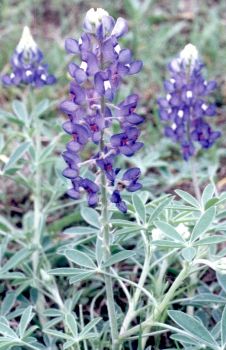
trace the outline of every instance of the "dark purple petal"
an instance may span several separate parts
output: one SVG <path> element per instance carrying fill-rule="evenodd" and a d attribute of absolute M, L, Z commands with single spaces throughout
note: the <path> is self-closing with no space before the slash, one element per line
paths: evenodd
<path fill-rule="evenodd" d="M 125 180 L 133 180 L 138 179 L 139 175 L 140 177 L 141 172 L 139 168 L 131 168 L 127 170 L 124 174 L 122 179 Z"/>
<path fill-rule="evenodd" d="M 142 185 L 140 183 L 136 182 L 134 183 L 133 183 L 128 186 L 127 185 L 127 189 L 126 187 L 127 191 L 132 192 L 134 192 L 141 189 L 142 187 Z"/>

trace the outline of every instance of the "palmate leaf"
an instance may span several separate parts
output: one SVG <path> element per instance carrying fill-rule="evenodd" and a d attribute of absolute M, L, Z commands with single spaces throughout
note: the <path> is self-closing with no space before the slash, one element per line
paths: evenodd
<path fill-rule="evenodd" d="M 102 319 L 103 318 L 99 317 L 97 318 L 96 318 L 91 321 L 83 328 L 81 333 L 79 335 L 80 338 L 82 339 L 88 335 L 91 329 L 92 330 Z"/>
<path fill-rule="evenodd" d="M 187 332 L 192 335 L 197 339 L 197 338 L 201 340 L 203 342 L 208 345 L 213 349 L 213 346 L 218 349 L 218 346 L 216 342 L 208 330 L 206 329 L 202 323 L 195 318 L 180 311 L 169 311 L 168 313 L 172 320 L 176 323 Z"/>

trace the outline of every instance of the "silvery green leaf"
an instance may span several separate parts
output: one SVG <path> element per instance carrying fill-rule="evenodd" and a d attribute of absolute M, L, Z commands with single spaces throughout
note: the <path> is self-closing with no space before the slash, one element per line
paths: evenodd
<path fill-rule="evenodd" d="M 146 220 L 146 212 L 145 205 L 144 205 L 142 200 L 141 200 L 140 196 L 135 193 L 134 195 L 133 193 L 132 199 L 134 207 L 141 221 L 145 224 Z"/>
<path fill-rule="evenodd" d="M 41 115 L 49 108 L 50 104 L 48 99 L 44 99 L 38 103 L 34 108 L 31 115 L 31 118 L 38 117 Z"/>
<path fill-rule="evenodd" d="M 207 231 L 210 225 L 214 219 L 216 211 L 216 209 L 215 207 L 211 207 L 205 211 L 200 217 L 193 230 L 191 234 L 191 238 L 190 239 L 191 241 L 195 241 L 197 239 Z"/>
<path fill-rule="evenodd" d="M 16 293 L 12 291 L 13 292 L 8 291 L 4 299 L 1 304 L 1 307 L 0 311 L 1 315 L 5 315 L 10 311 L 14 304 L 16 299 Z"/>
<path fill-rule="evenodd" d="M 150 216 L 148 221 L 148 225 L 152 224 L 154 220 L 158 218 L 161 213 L 172 200 L 172 198 L 170 197 L 168 197 L 166 198 L 158 204 L 158 205 L 152 212 Z"/>
<path fill-rule="evenodd" d="M 64 268 L 56 268 L 48 271 L 48 272 L 50 275 L 67 276 L 73 276 L 77 274 L 78 273 L 85 272 L 89 272 L 89 270 L 82 269 L 78 268 L 74 268 L 66 267 Z"/>
<path fill-rule="evenodd" d="M 96 318 L 89 322 L 82 330 L 82 331 L 79 336 L 80 337 L 82 338 L 87 335 L 90 331 L 91 330 L 103 319 L 101 317 L 97 317 L 99 318 Z"/>
<path fill-rule="evenodd" d="M 215 340 L 209 332 L 204 326 L 202 323 L 192 316 L 186 314 L 180 311 L 169 311 L 168 313 L 175 323 L 176 323 L 182 328 L 197 339 L 197 337 L 201 341 L 210 346 L 217 346 L 217 344 Z"/>
<path fill-rule="evenodd" d="M 19 339 L 17 335 L 14 331 L 14 330 L 9 327 L 9 326 L 2 322 L 0 322 L 0 334 L 1 334 L 7 337 L 11 338 L 15 340 L 15 339 Z"/>
<path fill-rule="evenodd" d="M 0 270 L 1 273 L 6 272 L 11 269 L 15 268 L 16 267 L 26 259 L 31 253 L 28 249 L 24 248 L 25 249 L 22 249 L 13 255 L 4 265 Z"/>
<path fill-rule="evenodd" d="M 117 253 L 111 256 L 103 265 L 103 267 L 108 267 L 121 261 L 129 258 L 135 255 L 135 252 L 133 251 L 126 250 Z"/>
<path fill-rule="evenodd" d="M 221 342 L 222 348 L 225 348 L 226 344 L 226 306 L 225 306 L 222 314 L 221 323 Z"/>
<path fill-rule="evenodd" d="M 219 283 L 222 289 L 226 292 L 226 274 L 222 274 L 218 273 L 216 275 L 218 283 Z"/>
<path fill-rule="evenodd" d="M 183 257 L 186 261 L 191 262 L 194 258 L 196 254 L 196 249 L 192 247 L 185 247 L 187 248 L 183 248 L 181 252 Z"/>
<path fill-rule="evenodd" d="M 30 141 L 27 141 L 23 143 L 13 152 L 8 161 L 5 165 L 3 169 L 3 173 L 4 173 L 14 167 L 14 166 L 17 162 L 17 161 L 21 159 L 24 154 L 28 149 L 30 146 Z"/>
<path fill-rule="evenodd" d="M 180 197 L 186 202 L 190 204 L 190 205 L 200 209 L 200 205 L 198 201 L 193 196 L 186 192 L 182 190 L 175 190 L 175 191 L 178 195 Z"/>
<path fill-rule="evenodd" d="M 205 188 L 202 194 L 202 198 L 201 199 L 203 207 L 205 207 L 206 203 L 210 200 L 211 200 L 214 194 L 215 190 L 215 189 L 213 185 L 214 184 L 208 184 Z"/>
<path fill-rule="evenodd" d="M 174 334 L 170 336 L 171 339 L 190 345 L 199 345 L 199 341 L 194 339 L 190 336 L 182 334 Z"/>
<path fill-rule="evenodd" d="M 176 241 L 166 240 L 155 240 L 151 242 L 153 243 L 151 244 L 162 247 L 177 248 L 182 248 L 184 245 L 182 243 L 174 242 Z"/>
<path fill-rule="evenodd" d="M 25 104 L 22 102 L 18 100 L 14 100 L 12 104 L 12 107 L 14 112 L 18 118 L 20 120 L 26 124 L 26 123 L 28 120 L 28 112 Z"/>
<path fill-rule="evenodd" d="M 71 227 L 66 229 L 63 233 L 65 234 L 82 235 L 93 234 L 97 234 L 98 232 L 98 230 L 96 228 L 92 227 L 78 226 L 74 226 L 76 227 Z"/>
<path fill-rule="evenodd" d="M 32 306 L 28 306 L 24 311 L 21 317 L 20 322 L 18 327 L 19 337 L 22 338 L 24 337 L 24 334 L 30 322 L 34 315 L 34 313 L 32 313 Z"/>
<path fill-rule="evenodd" d="M 72 250 L 66 250 L 65 253 L 66 257 L 71 261 L 76 264 L 80 266 L 83 266 L 92 269 L 96 269 L 96 266 L 92 259 L 86 254 L 77 250 L 70 249 Z"/>
<path fill-rule="evenodd" d="M 92 226 L 97 227 L 95 228 L 100 228 L 100 218 L 96 210 L 87 207 L 83 207 L 81 210 L 81 214 L 84 220 Z"/>
<path fill-rule="evenodd" d="M 155 224 L 155 226 L 163 232 L 165 236 L 177 242 L 179 242 L 184 243 L 185 242 L 183 238 L 181 236 L 173 226 L 165 222 L 161 221 L 157 221 L 153 224 Z"/>
<path fill-rule="evenodd" d="M 66 314 L 65 317 L 65 321 L 70 331 L 75 338 L 77 338 L 78 334 L 78 329 L 77 322 L 73 314 L 69 313 L 71 314 Z"/>
<path fill-rule="evenodd" d="M 212 235 L 214 236 L 210 236 L 199 240 L 193 243 L 193 247 L 194 246 L 209 245 L 216 244 L 223 242 L 225 242 L 226 241 L 226 237 L 222 235 L 223 236 L 217 235 Z"/>
<path fill-rule="evenodd" d="M 83 280 L 88 279 L 92 276 L 94 272 L 81 272 L 81 273 L 76 275 L 76 276 L 71 277 L 69 280 L 70 284 L 74 284 Z"/>

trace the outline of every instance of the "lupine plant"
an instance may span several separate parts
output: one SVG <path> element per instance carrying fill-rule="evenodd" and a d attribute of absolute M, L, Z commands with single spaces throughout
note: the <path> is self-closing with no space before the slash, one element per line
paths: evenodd
<path fill-rule="evenodd" d="M 143 63 L 135 58 L 130 49 L 123 48 L 131 32 L 125 18 L 113 19 L 105 9 L 89 9 L 85 16 L 82 36 L 78 39 L 69 36 L 65 42 L 68 64 L 69 95 L 61 99 L 61 104 L 42 98 L 43 94 L 52 96 L 53 84 L 56 80 L 42 63 L 43 57 L 26 26 L 11 61 L 12 73 L 2 77 L 4 89 L 17 96 L 9 111 L 0 109 L 0 122 L 5 136 L 0 138 L 0 188 L 11 186 L 0 193 L 0 203 L 6 203 L 0 216 L 0 296 L 0 349 L 7 350 L 98 350 L 161 350 L 170 349 L 199 350 L 226 350 L 226 297 L 225 222 L 226 193 L 218 190 L 213 177 L 197 190 L 197 177 L 194 181 L 196 196 L 181 189 L 161 190 L 161 175 L 172 160 L 156 159 L 159 165 L 150 172 L 145 159 L 152 156 L 146 140 L 150 119 L 145 117 L 138 102 L 144 98 L 135 81 L 142 73 Z M 209 121 L 215 114 L 215 107 L 209 95 L 216 86 L 215 82 L 206 82 L 202 75 L 203 65 L 194 46 L 189 43 L 169 65 L 171 77 L 164 85 L 168 96 L 158 100 L 160 118 L 165 127 L 165 135 L 180 145 L 184 159 L 179 164 L 197 161 L 199 148 L 210 148 L 221 134 L 211 129 Z M 158 192 L 149 183 L 159 170 Z M 66 87 L 60 91 L 61 97 L 65 95 Z M 134 90 L 128 85 L 133 80 Z M 19 196 L 21 205 L 15 201 Z"/>

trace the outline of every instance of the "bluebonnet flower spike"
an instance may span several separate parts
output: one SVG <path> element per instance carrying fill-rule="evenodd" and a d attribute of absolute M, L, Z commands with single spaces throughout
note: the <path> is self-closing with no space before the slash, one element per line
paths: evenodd
<path fill-rule="evenodd" d="M 216 87 L 216 81 L 211 81 L 207 82 L 203 77 L 202 70 L 204 66 L 199 57 L 196 47 L 189 43 L 181 52 L 179 56 L 171 61 L 168 68 L 170 73 L 170 79 L 164 82 L 164 86 L 167 96 L 158 100 L 160 118 L 165 126 L 165 135 L 180 144 L 184 159 L 187 160 L 195 154 L 197 143 L 203 148 L 208 148 L 212 146 L 216 140 L 222 134 L 218 131 L 213 131 L 209 123 L 208 118 L 215 116 L 215 105 L 209 102 L 208 96 Z"/>
<path fill-rule="evenodd" d="M 48 66 L 42 63 L 43 58 L 43 54 L 38 47 L 31 34 L 29 27 L 25 26 L 20 40 L 14 52 L 10 62 L 11 63 L 12 71 L 8 76 L 8 74 L 3 76 L 2 79 L 3 84 L 7 86 L 13 85 L 17 86 L 21 84 L 31 85 L 35 87 L 41 87 L 47 85 L 51 85 L 56 82 L 56 78 L 52 75 L 48 73 Z"/>
<path fill-rule="evenodd" d="M 96 170 L 95 176 L 101 171 L 107 179 L 111 202 L 122 212 L 127 212 L 126 202 L 121 199 L 121 191 L 126 190 L 132 192 L 140 189 L 141 185 L 138 181 L 141 170 L 137 168 L 129 169 L 121 176 L 121 170 L 115 166 L 117 157 L 123 155 L 129 158 L 138 151 L 143 145 L 138 139 L 140 134 L 138 127 L 144 120 L 135 111 L 139 97 L 135 94 L 130 95 L 116 106 L 113 105 L 114 99 L 125 77 L 139 72 L 142 67 L 142 61 L 133 61 L 131 51 L 120 47 L 118 41 L 128 30 L 127 22 L 122 18 L 115 20 L 104 10 L 100 8 L 96 10 L 91 9 L 87 12 L 84 22 L 84 32 L 78 41 L 72 38 L 68 38 L 65 43 L 65 48 L 68 53 L 78 57 L 78 62 L 71 62 L 68 68 L 72 81 L 70 85 L 70 97 L 61 104 L 61 110 L 68 116 L 68 120 L 63 124 L 63 128 L 73 139 L 66 144 L 67 151 L 62 154 L 67 166 L 62 174 L 72 181 L 72 187 L 67 193 L 72 199 L 80 199 L 82 191 L 87 193 L 88 205 L 93 206 L 98 204 L 100 189 L 97 176 L 95 180 L 80 177 L 80 168 L 82 164 L 79 155 L 89 141 L 96 145 L 96 150 L 88 162 L 91 166 L 91 170 Z M 117 122 L 121 129 L 118 134 L 112 135 L 111 126 Z"/>

